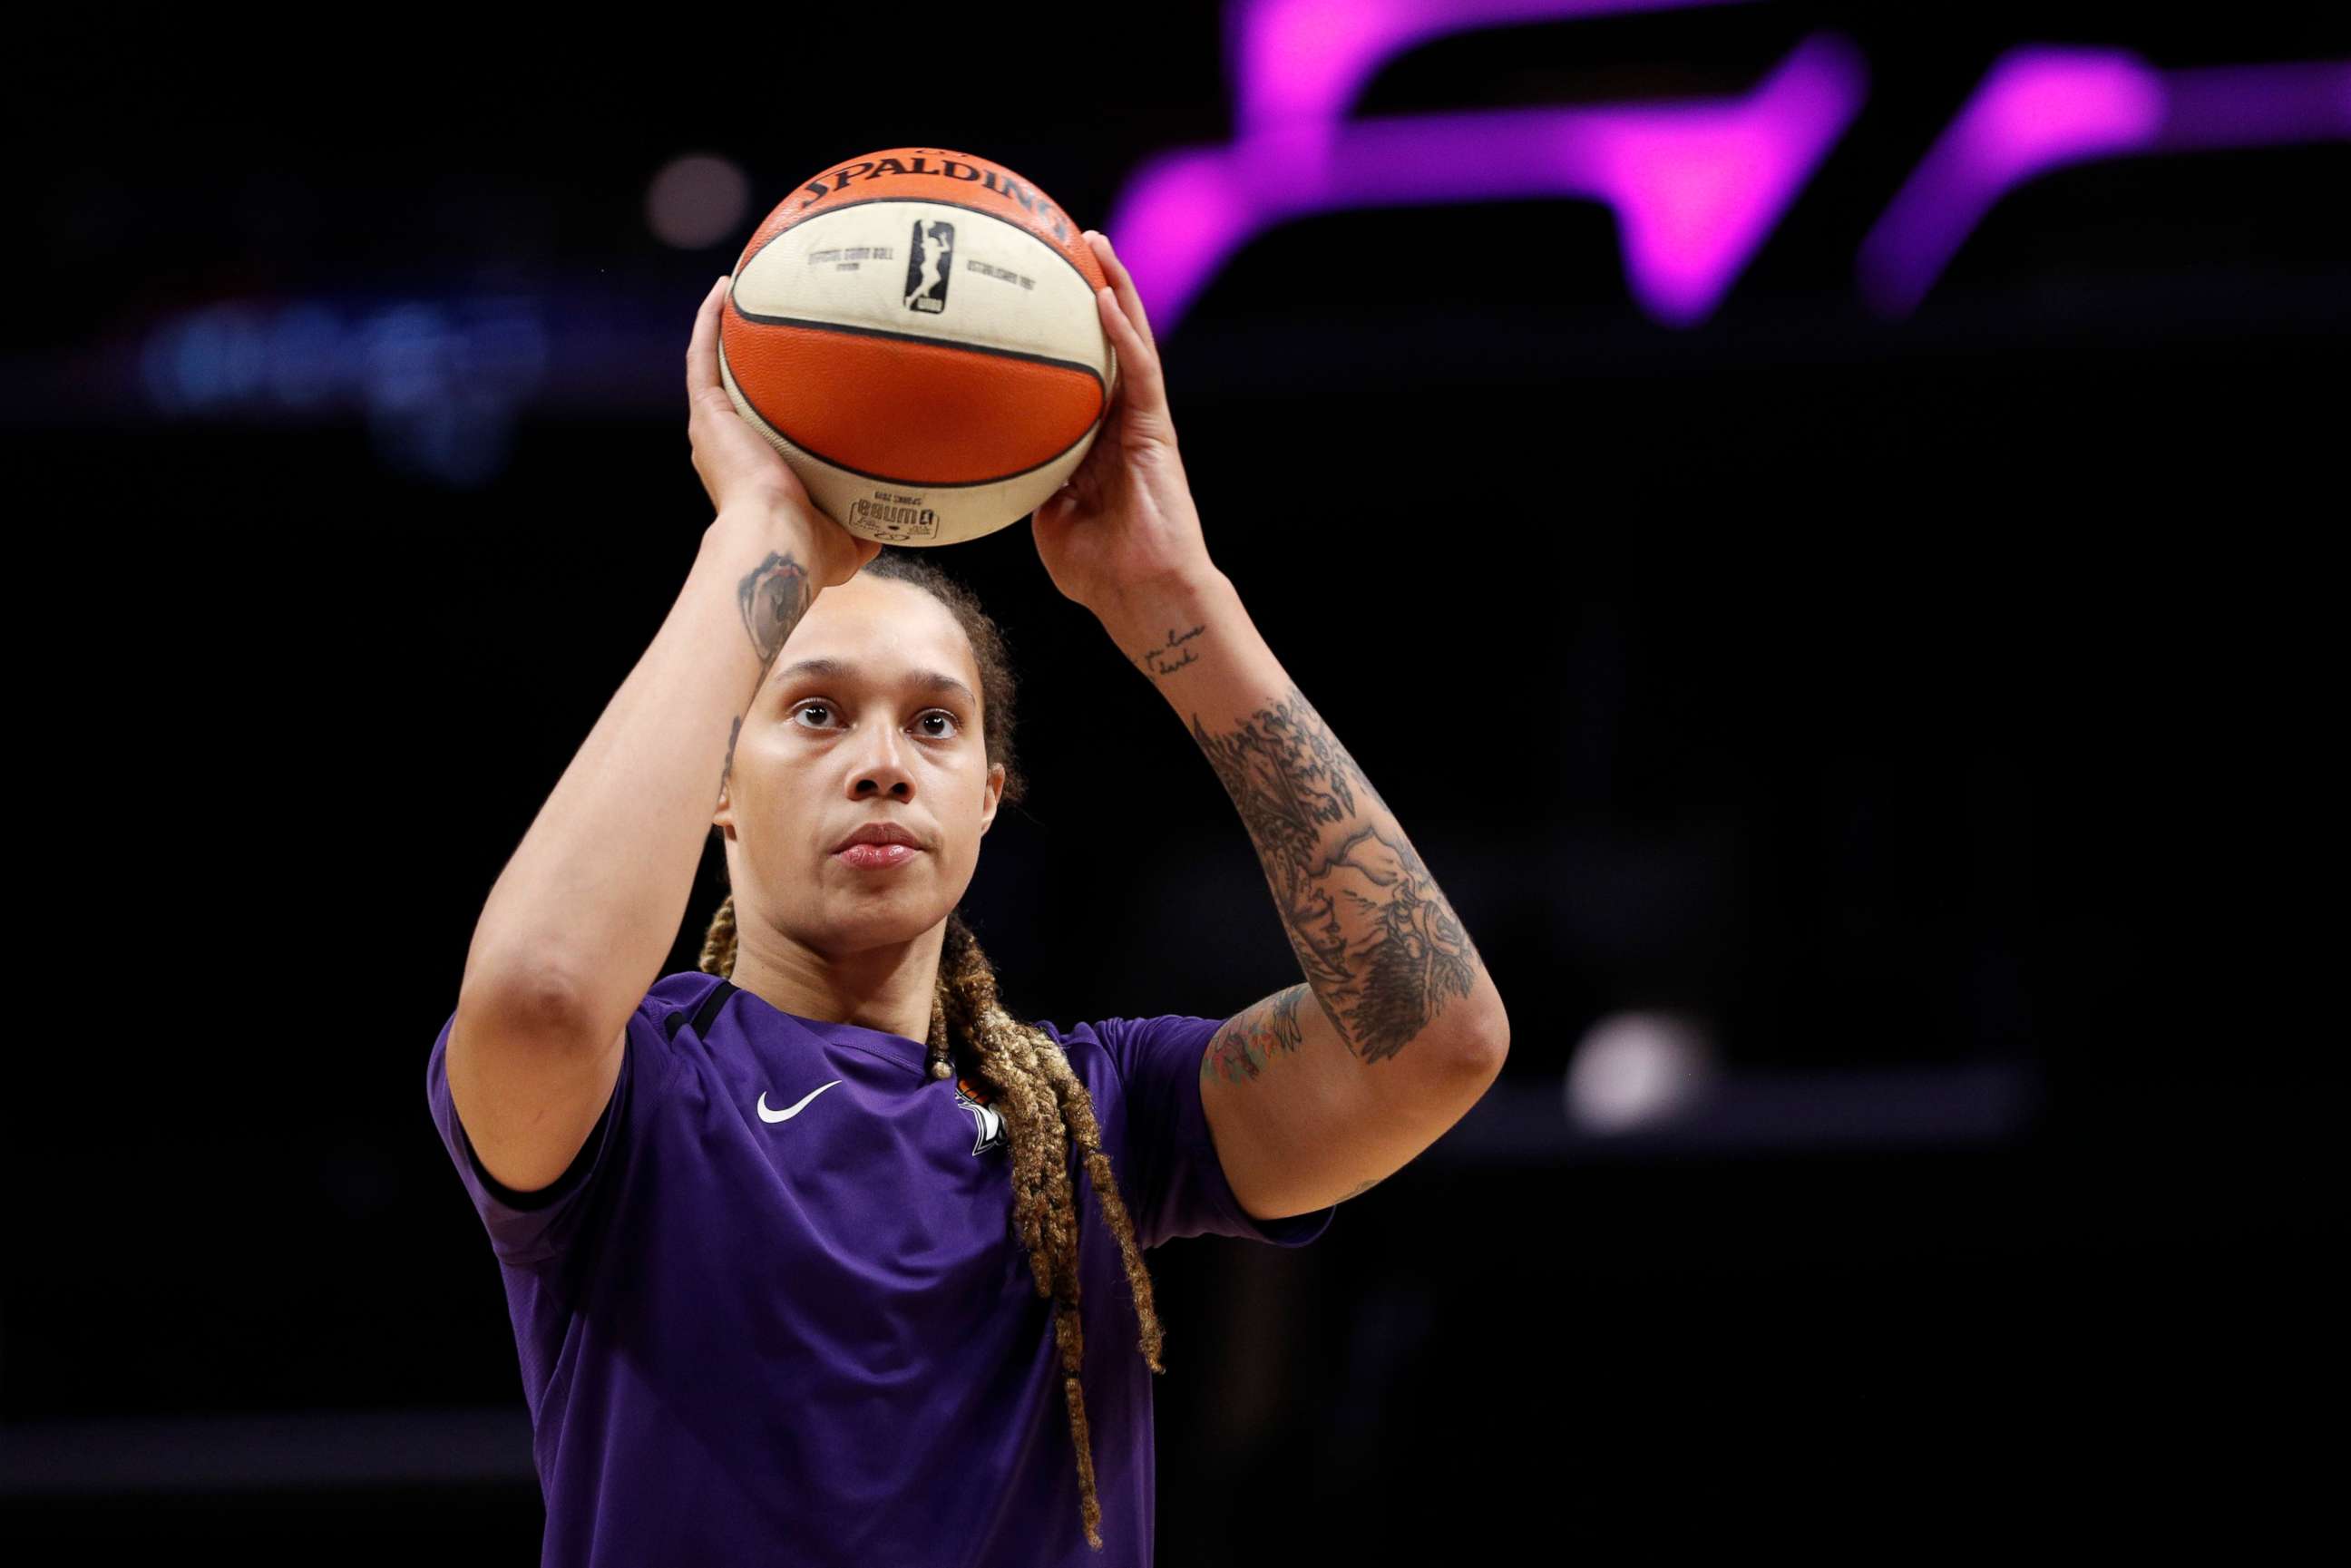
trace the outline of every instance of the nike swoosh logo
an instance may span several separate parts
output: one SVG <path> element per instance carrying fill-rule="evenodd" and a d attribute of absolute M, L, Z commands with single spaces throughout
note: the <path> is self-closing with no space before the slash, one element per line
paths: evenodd
<path fill-rule="evenodd" d="M 835 1081 L 810 1092 L 788 1109 L 771 1110 L 767 1104 L 764 1091 L 760 1096 L 757 1108 L 762 1121 L 771 1124 L 787 1121 L 797 1115 L 814 1099 L 827 1089 L 837 1085 L 840 1081 Z"/>

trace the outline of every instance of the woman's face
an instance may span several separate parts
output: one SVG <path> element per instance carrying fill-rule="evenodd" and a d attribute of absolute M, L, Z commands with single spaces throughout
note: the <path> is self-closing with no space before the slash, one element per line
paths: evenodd
<path fill-rule="evenodd" d="M 977 664 L 967 637 L 945 604 L 913 584 L 861 575 L 820 593 L 779 652 L 736 738 L 730 773 L 712 819 L 726 833 L 729 872 L 742 924 L 760 915 L 813 951 L 841 955 L 911 939 L 944 921 L 967 888 L 1003 785 L 1003 768 L 987 764 Z M 893 866 L 860 866 L 836 852 L 853 830 L 882 821 L 907 830 L 920 847 Z"/>

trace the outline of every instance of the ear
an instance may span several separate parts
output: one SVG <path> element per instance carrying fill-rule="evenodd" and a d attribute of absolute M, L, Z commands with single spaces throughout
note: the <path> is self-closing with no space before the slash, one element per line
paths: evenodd
<path fill-rule="evenodd" d="M 722 784 L 717 802 L 713 810 L 712 825 L 718 829 L 724 840 L 732 841 L 736 836 L 731 810 L 731 777 Z"/>
<path fill-rule="evenodd" d="M 983 837 L 995 819 L 1006 776 L 1006 767 L 999 763 L 991 766 L 986 788 L 982 830 Z"/>

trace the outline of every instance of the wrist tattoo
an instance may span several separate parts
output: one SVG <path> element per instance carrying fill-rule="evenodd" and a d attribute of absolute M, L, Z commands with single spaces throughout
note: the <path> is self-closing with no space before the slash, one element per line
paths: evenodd
<path fill-rule="evenodd" d="M 1163 644 L 1147 647 L 1138 655 L 1132 656 L 1132 662 L 1155 681 L 1198 659 L 1197 651 L 1181 645 L 1205 633 L 1205 622 L 1180 632 L 1172 628 L 1165 633 Z"/>

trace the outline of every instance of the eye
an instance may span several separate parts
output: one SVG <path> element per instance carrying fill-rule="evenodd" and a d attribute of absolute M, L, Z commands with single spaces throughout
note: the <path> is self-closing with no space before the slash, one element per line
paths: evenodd
<path fill-rule="evenodd" d="M 914 722 L 919 725 L 935 720 L 944 721 L 948 727 L 944 730 L 926 730 L 923 732 L 925 738 L 940 739 L 951 738 L 961 732 L 960 720 L 948 710 L 935 708 L 921 714 Z M 812 711 L 831 715 L 834 706 L 819 699 L 810 699 L 795 706 L 791 712 L 793 718 Z M 829 727 L 820 723 L 816 727 Z"/>

